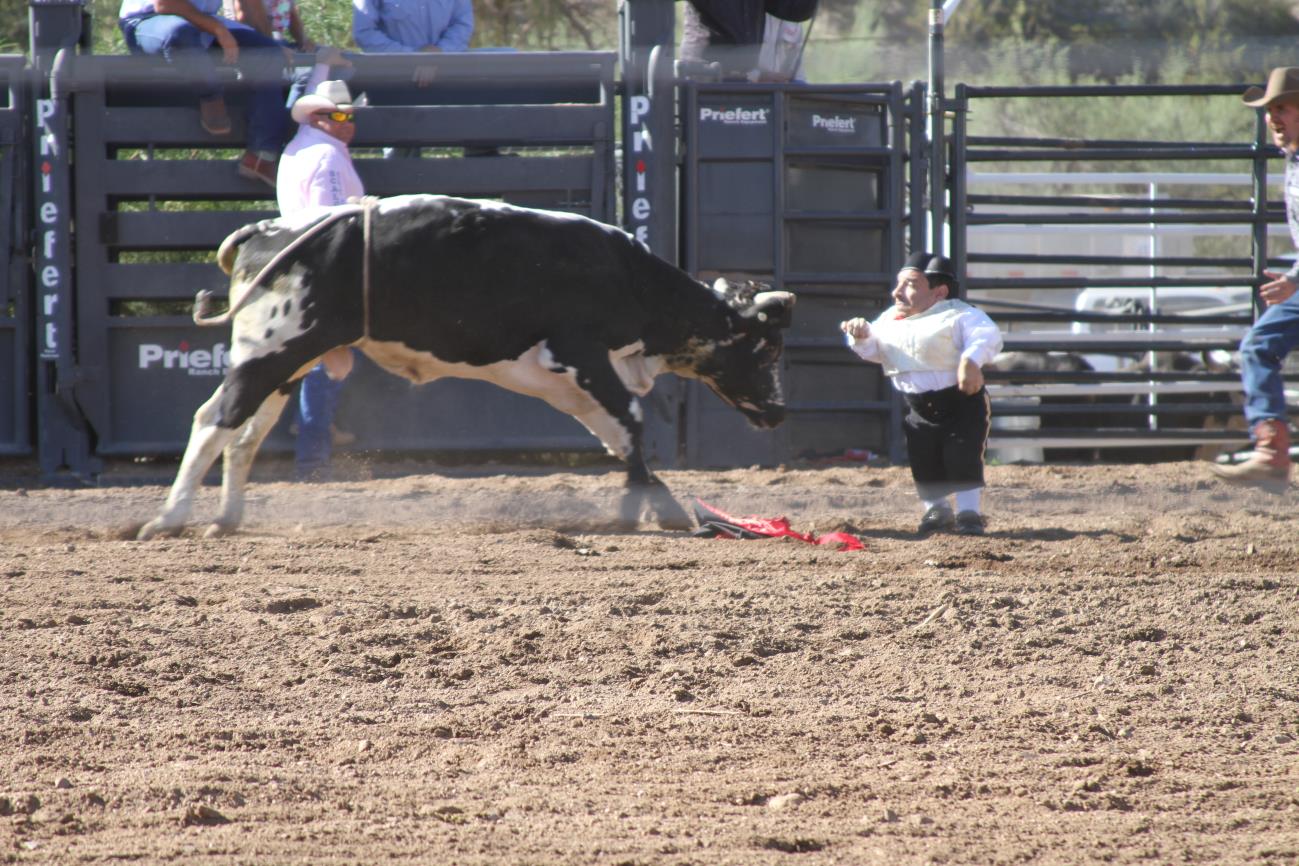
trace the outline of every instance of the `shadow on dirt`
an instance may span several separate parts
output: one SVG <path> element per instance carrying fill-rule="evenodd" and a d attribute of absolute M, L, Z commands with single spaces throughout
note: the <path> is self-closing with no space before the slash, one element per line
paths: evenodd
<path fill-rule="evenodd" d="M 986 537 L 1030 541 L 1066 541 L 1081 538 L 1094 539 L 1112 539 L 1120 543 L 1131 543 L 1137 541 L 1139 536 L 1107 529 L 1082 531 L 1069 529 L 1045 527 L 1032 529 L 997 531 L 988 532 Z"/>

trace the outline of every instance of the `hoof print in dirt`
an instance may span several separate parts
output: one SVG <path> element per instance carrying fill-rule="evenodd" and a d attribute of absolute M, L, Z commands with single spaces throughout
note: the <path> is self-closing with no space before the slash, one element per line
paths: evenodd
<path fill-rule="evenodd" d="M 765 849 L 779 851 L 785 853 L 809 853 L 824 850 L 827 845 L 823 842 L 811 839 L 799 838 L 788 839 L 775 837 L 757 837 L 754 841 L 755 846 Z"/>
<path fill-rule="evenodd" d="M 272 614 L 283 615 L 318 608 L 322 604 L 316 599 L 309 596 L 299 596 L 276 599 L 265 604 L 265 612 Z"/>
<path fill-rule="evenodd" d="M 230 819 L 214 808 L 205 804 L 197 803 L 189 806 L 181 820 L 181 827 L 198 826 L 216 826 L 231 823 Z"/>

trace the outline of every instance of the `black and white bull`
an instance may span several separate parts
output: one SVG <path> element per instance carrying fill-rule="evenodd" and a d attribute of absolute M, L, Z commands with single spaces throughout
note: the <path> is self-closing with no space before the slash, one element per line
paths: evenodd
<path fill-rule="evenodd" d="M 139 539 L 180 532 L 188 517 L 196 487 L 218 456 L 225 452 L 220 511 L 208 535 L 234 531 L 243 518 L 245 485 L 258 447 L 281 413 L 291 388 L 329 349 L 353 345 L 385 369 L 420 384 L 444 377 L 479 379 L 541 399 L 578 420 L 627 465 L 627 488 L 619 513 L 623 525 L 634 525 L 646 504 L 663 528 L 688 528 L 688 516 L 646 464 L 641 445 L 642 400 L 659 374 L 667 372 L 700 380 L 758 427 L 773 427 L 785 416 L 778 375 L 783 328 L 788 327 L 794 296 L 786 292 L 756 292 L 720 281 L 712 289 L 659 258 L 626 233 L 586 218 L 473 200 L 419 194 L 320 210 L 244 226 L 222 242 L 218 262 L 232 276 L 229 313 L 208 318 L 200 295 L 194 319 L 204 325 L 233 321 L 229 372 L 212 397 L 198 409 L 180 469 L 161 514 L 140 529 Z"/>

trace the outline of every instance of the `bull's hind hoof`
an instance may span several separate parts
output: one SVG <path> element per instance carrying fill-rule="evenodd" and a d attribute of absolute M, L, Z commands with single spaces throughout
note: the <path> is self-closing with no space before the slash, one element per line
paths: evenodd
<path fill-rule="evenodd" d="M 219 522 L 214 522 L 208 526 L 204 532 L 204 538 L 211 539 L 223 537 L 233 534 L 237 529 L 237 525 L 226 524 Z"/>
<path fill-rule="evenodd" d="M 161 518 L 155 518 L 142 526 L 136 536 L 137 540 L 146 541 L 156 538 L 166 538 L 178 536 L 183 529 L 183 525 L 169 525 Z"/>

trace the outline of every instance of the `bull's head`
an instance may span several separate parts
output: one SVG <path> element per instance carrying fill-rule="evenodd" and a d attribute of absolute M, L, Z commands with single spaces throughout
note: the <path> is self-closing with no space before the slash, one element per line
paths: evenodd
<path fill-rule="evenodd" d="M 713 343 L 695 359 L 695 374 L 722 400 L 740 411 L 758 428 L 776 427 L 784 418 L 785 411 L 779 373 L 779 361 L 783 348 L 782 331 L 790 324 L 795 297 L 792 293 L 783 291 L 754 292 L 719 279 L 714 289 L 738 314 L 733 333 Z"/>

